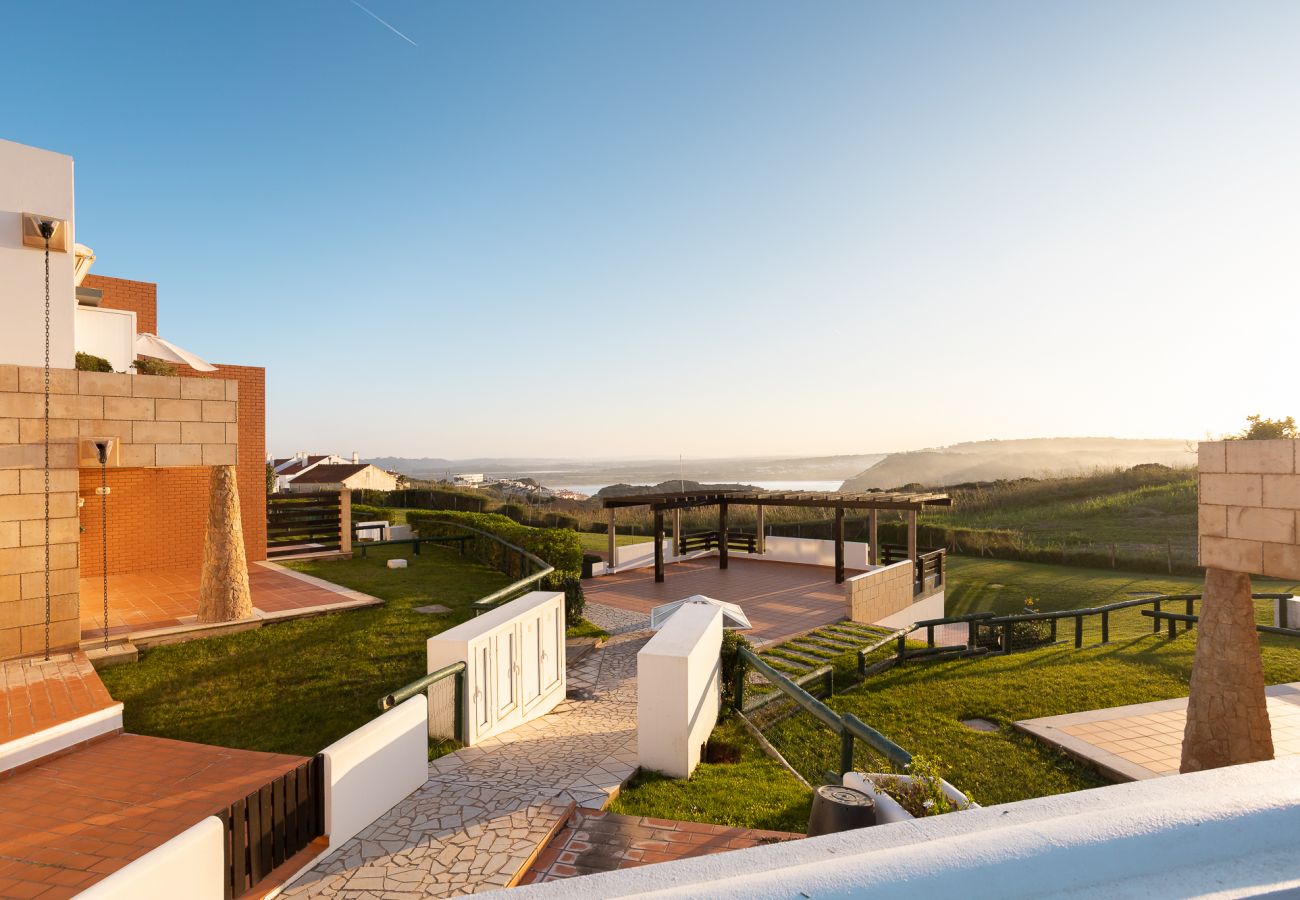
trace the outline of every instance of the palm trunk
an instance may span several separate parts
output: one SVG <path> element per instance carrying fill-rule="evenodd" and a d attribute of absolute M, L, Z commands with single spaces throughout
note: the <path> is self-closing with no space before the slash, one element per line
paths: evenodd
<path fill-rule="evenodd" d="M 1180 771 L 1184 773 L 1270 759 L 1274 754 L 1265 695 L 1265 683 L 1259 647 L 1250 575 L 1211 568 L 1207 569 L 1192 672 Z"/>
<path fill-rule="evenodd" d="M 253 610 L 249 582 L 235 469 L 231 466 L 214 466 L 210 478 L 209 511 L 205 541 L 198 615 L 198 621 L 202 623 L 227 622 L 251 617 Z"/>

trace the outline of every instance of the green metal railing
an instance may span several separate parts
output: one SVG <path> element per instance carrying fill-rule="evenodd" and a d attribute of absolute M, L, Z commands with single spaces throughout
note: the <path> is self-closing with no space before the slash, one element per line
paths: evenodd
<path fill-rule="evenodd" d="M 448 677 L 454 677 L 454 735 L 456 740 L 464 745 L 467 737 L 465 727 L 464 702 L 467 664 L 461 661 L 445 666 L 381 698 L 379 702 L 380 709 L 386 711 L 394 708 L 400 703 L 425 691 L 434 684 Z"/>
<path fill-rule="evenodd" d="M 766 678 L 800 707 L 840 736 L 840 776 L 853 770 L 854 741 L 861 741 L 886 758 L 893 764 L 905 769 L 912 763 L 911 754 L 851 714 L 840 716 L 785 675 L 772 667 L 746 647 L 739 648 L 735 674 L 734 707 L 743 713 L 745 706 L 746 667 L 751 667 Z"/>

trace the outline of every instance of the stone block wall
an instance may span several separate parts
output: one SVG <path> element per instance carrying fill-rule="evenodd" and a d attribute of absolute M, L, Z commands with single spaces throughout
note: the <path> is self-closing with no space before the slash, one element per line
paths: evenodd
<path fill-rule="evenodd" d="M 852 621 L 864 624 L 873 624 L 911 606 L 915 599 L 913 591 L 913 564 L 909 559 L 895 564 L 863 573 L 846 580 L 845 585 L 849 617 Z"/>
<path fill-rule="evenodd" d="M 1300 440 L 1239 441 L 1204 442 L 1199 445 L 1199 500 L 1198 513 L 1199 559 L 1202 566 L 1240 573 L 1300 579 Z"/>
<path fill-rule="evenodd" d="M 119 467 L 186 467 L 234 464 L 238 457 L 238 382 L 142 375 L 51 370 L 50 481 L 51 648 L 76 647 L 80 636 L 78 592 L 80 567 L 78 496 L 82 487 L 79 465 L 79 440 L 106 436 L 120 439 Z M 0 659 L 41 652 L 44 644 L 44 474 L 43 371 L 38 368 L 0 365 Z M 93 492 L 96 481 L 85 507 L 92 511 L 98 498 Z"/>

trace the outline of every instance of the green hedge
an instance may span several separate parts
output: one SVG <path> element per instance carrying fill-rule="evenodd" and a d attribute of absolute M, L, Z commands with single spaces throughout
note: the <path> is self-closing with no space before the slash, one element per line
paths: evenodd
<path fill-rule="evenodd" d="M 409 511 L 407 517 L 408 523 L 423 536 L 456 532 L 447 526 L 460 524 L 486 531 L 507 542 L 523 548 L 546 562 L 564 575 L 580 577 L 583 551 L 577 533 L 562 529 L 543 529 L 524 526 L 505 516 L 493 514 L 447 511 Z M 516 556 L 494 541 L 475 542 L 475 555 L 483 561 L 513 575 L 518 561 L 512 558 Z"/>

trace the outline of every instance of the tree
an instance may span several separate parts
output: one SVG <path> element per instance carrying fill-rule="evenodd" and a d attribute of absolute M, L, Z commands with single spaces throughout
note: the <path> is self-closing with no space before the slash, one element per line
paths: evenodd
<path fill-rule="evenodd" d="M 1247 416 L 1248 426 L 1244 431 L 1233 439 L 1250 440 L 1296 439 L 1300 436 L 1294 416 L 1283 419 L 1265 419 L 1259 414 Z"/>
<path fill-rule="evenodd" d="M 277 484 L 277 476 L 273 464 L 268 461 L 265 466 L 265 490 L 268 495 L 275 493 Z"/>

